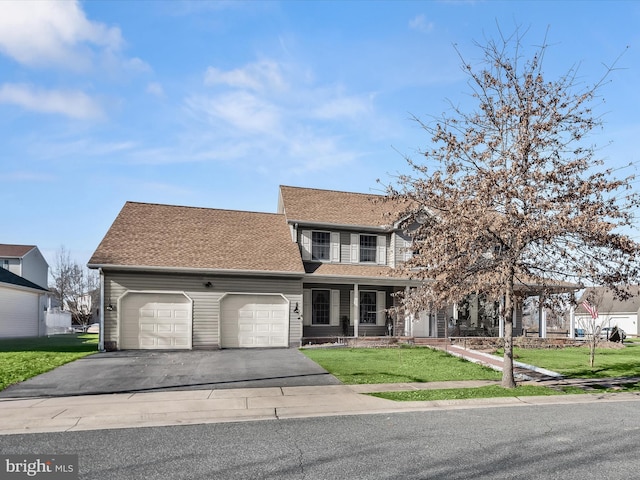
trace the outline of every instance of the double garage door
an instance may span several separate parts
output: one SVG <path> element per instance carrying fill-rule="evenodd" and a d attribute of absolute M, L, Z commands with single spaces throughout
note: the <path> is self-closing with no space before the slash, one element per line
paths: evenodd
<path fill-rule="evenodd" d="M 288 302 L 281 295 L 256 295 L 230 294 L 221 299 L 220 347 L 225 348 L 278 347 L 288 347 L 289 327 Z"/>
<path fill-rule="evenodd" d="M 186 295 L 169 293 L 128 293 L 121 301 L 121 318 L 120 349 L 192 349 L 193 326 L 192 303 Z M 227 294 L 220 301 L 220 347 L 225 348 L 279 347 L 289 347 L 289 325 L 288 302 L 280 295 L 261 295 Z"/>

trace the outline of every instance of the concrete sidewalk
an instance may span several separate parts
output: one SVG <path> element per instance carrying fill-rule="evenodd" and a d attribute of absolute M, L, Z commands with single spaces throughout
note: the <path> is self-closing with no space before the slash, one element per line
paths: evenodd
<path fill-rule="evenodd" d="M 244 389 L 210 390 L 76 396 L 72 397 L 9 399 L 0 399 L 0 434 L 15 434 L 182 425 L 261 420 L 278 420 L 291 418 L 388 413 L 513 406 L 626 401 L 640 399 L 639 395 L 627 393 L 571 395 L 415 402 L 396 402 L 365 395 L 371 392 L 481 386 L 497 382 L 440 382 L 428 384 L 404 384 L 303 387 L 279 387 Z"/>

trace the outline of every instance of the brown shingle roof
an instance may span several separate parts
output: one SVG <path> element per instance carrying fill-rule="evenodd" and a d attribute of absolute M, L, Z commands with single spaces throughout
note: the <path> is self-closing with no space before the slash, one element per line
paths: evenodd
<path fill-rule="evenodd" d="M 296 273 L 304 272 L 297 245 L 293 242 L 284 215 L 273 214 L 128 202 L 124 206 L 90 260 L 88 265 L 95 266 L 113 265 L 137 267 L 161 267 L 191 269 L 265 271 Z"/>
<path fill-rule="evenodd" d="M 0 257 L 9 257 L 20 258 L 36 247 L 31 245 L 20 245 L 4 244 L 0 244 Z"/>
<path fill-rule="evenodd" d="M 612 313 L 634 313 L 640 311 L 640 286 L 634 285 L 630 285 L 625 288 L 631 297 L 623 300 L 616 298 L 613 291 L 604 287 L 591 287 L 587 288 L 579 300 L 576 312 L 581 314 L 585 314 L 586 310 L 582 304 L 583 300 L 592 299 L 592 303 L 594 303 L 600 313 L 604 315 Z"/>
<path fill-rule="evenodd" d="M 392 225 L 401 209 L 397 204 L 383 201 L 385 197 L 381 195 L 356 193 L 285 186 L 280 186 L 281 209 L 288 221 L 319 223 L 338 225 L 345 225 L 383 227 L 387 227 Z"/>

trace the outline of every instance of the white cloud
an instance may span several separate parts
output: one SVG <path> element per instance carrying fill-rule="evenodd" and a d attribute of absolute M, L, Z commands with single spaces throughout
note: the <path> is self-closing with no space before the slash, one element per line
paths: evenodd
<path fill-rule="evenodd" d="M 356 97 L 341 97 L 339 98 L 329 99 L 329 100 L 316 108 L 314 112 L 316 117 L 324 119 L 353 118 L 361 117 L 372 112 L 372 106 L 370 100 Z"/>
<path fill-rule="evenodd" d="M 0 52 L 15 59 L 19 63 L 33 67 L 56 65 L 61 65 L 77 69 L 86 67 L 90 62 L 91 45 L 112 51 L 120 49 L 123 42 L 120 31 L 117 27 L 108 27 L 104 24 L 88 20 L 78 1 L 33 1 L 9 0 L 0 2 Z"/>
<path fill-rule="evenodd" d="M 427 33 L 433 31 L 435 25 L 432 21 L 427 21 L 425 14 L 420 14 L 415 17 L 409 21 L 409 27 L 412 29 Z"/>
<path fill-rule="evenodd" d="M 148 84 L 146 89 L 147 93 L 148 93 L 157 97 L 164 98 L 165 94 L 164 90 L 161 84 L 157 82 L 152 82 Z"/>
<path fill-rule="evenodd" d="M 262 61 L 250 64 L 242 68 L 236 69 L 229 71 L 223 71 L 211 66 L 206 70 L 204 79 L 205 85 L 216 85 L 220 84 L 235 88 L 252 90 L 256 91 L 269 90 L 286 90 L 286 84 L 282 75 L 281 67 L 278 63 L 271 61 Z"/>
<path fill-rule="evenodd" d="M 103 116 L 102 108 L 94 99 L 82 92 L 78 91 L 47 90 L 37 89 L 25 84 L 16 84 L 6 83 L 0 86 L 0 103 L 14 104 L 31 111 L 59 114 L 78 119 L 95 119 Z"/>
<path fill-rule="evenodd" d="M 247 92 L 237 91 L 210 98 L 195 97 L 187 100 L 187 105 L 194 111 L 198 113 L 204 113 L 208 120 L 216 122 L 220 121 L 240 131 L 267 132 L 273 133 L 279 129 L 280 120 L 278 107 Z"/>

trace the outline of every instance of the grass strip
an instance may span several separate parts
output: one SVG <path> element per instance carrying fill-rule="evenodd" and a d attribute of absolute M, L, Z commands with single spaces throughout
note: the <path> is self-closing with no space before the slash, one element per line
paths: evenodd
<path fill-rule="evenodd" d="M 562 395 L 568 393 L 585 393 L 583 390 L 567 392 L 541 386 L 525 385 L 518 386 L 514 389 L 506 389 L 497 385 L 492 385 L 483 387 L 471 388 L 439 389 L 371 393 L 370 395 L 381 398 L 397 401 L 429 401 L 444 400 L 507 397 L 539 396 Z"/>

